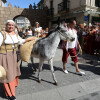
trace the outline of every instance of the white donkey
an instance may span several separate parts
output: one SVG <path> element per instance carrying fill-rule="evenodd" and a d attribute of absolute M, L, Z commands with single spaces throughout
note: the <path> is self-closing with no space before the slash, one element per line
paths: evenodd
<path fill-rule="evenodd" d="M 57 47 L 58 47 L 60 40 L 74 41 L 73 40 L 75 39 L 73 35 L 68 31 L 67 30 L 67 29 L 60 25 L 59 29 L 58 26 L 48 33 L 48 36 L 45 38 L 43 38 L 37 41 L 34 45 L 32 50 L 31 57 L 39 58 L 39 62 L 38 75 L 39 82 L 41 82 L 41 78 L 40 75 L 41 77 L 40 73 L 42 69 L 44 61 L 48 61 L 48 63 L 49 63 L 53 78 L 53 81 L 54 79 L 56 86 L 57 84 L 57 80 L 54 73 L 53 63 L 53 59 L 55 55 Z M 33 60 L 31 58 L 31 60 L 33 64 Z"/>

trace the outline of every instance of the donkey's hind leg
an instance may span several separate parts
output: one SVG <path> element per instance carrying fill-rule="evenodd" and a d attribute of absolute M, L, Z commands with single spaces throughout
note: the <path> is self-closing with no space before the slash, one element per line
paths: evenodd
<path fill-rule="evenodd" d="M 38 77 L 39 83 L 41 83 L 41 79 L 40 75 L 42 70 L 43 64 L 43 60 L 40 60 L 39 64 L 38 73 Z"/>
<path fill-rule="evenodd" d="M 58 85 L 57 80 L 55 76 L 53 65 L 53 59 L 52 59 L 47 63 L 49 63 L 52 74 L 54 82 L 55 80 L 55 85 Z"/>
<path fill-rule="evenodd" d="M 37 70 L 35 66 L 33 57 L 31 57 L 32 67 L 36 73 Z"/>

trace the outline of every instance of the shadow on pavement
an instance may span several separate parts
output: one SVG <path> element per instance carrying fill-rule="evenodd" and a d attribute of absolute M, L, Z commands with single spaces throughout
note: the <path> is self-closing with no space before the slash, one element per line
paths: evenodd
<path fill-rule="evenodd" d="M 79 64 L 79 69 L 82 69 L 82 70 L 89 71 L 93 72 L 94 74 L 100 75 L 100 63 L 98 63 L 98 61 L 93 62 L 93 61 L 90 60 L 89 61 L 81 64 Z M 73 63 L 71 63 L 72 66 L 76 66 Z M 80 62 L 80 61 L 79 62 Z M 91 62 L 92 62 L 92 63 Z M 73 72 L 72 73 L 73 73 Z"/>
<path fill-rule="evenodd" d="M 18 78 L 22 80 L 25 79 L 29 79 L 33 80 L 37 82 L 39 82 L 38 79 L 39 78 L 35 76 L 35 73 L 33 69 L 32 68 L 32 64 L 30 63 L 29 62 L 28 67 L 26 67 L 22 66 L 21 69 L 21 76 Z M 48 64 L 44 64 L 42 70 L 50 70 L 50 68 Z M 54 66 L 54 71 L 63 71 L 62 68 Z M 53 83 L 42 79 L 42 81 L 53 84 L 55 83 Z M 38 69 L 38 65 L 40 64 L 36 63 L 34 64 L 37 69 Z M 37 72 L 36 71 L 36 73 L 37 73 Z"/>
<path fill-rule="evenodd" d="M 100 67 L 97 67 L 93 65 L 91 66 L 82 64 L 80 65 L 79 63 L 79 68 L 86 71 L 90 71 L 94 73 L 95 74 L 100 75 Z"/>
<path fill-rule="evenodd" d="M 93 72 L 95 74 L 100 75 L 100 70 L 99 72 L 100 68 L 100 56 L 96 55 L 83 54 L 82 57 L 83 58 L 78 61 L 82 63 L 83 64 L 79 64 L 79 68 L 84 70 Z"/>

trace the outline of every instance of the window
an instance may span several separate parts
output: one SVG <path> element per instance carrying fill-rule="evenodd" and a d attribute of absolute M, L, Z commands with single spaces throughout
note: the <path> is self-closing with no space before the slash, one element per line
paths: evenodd
<path fill-rule="evenodd" d="M 63 9 L 67 10 L 68 8 L 69 10 L 69 4 L 70 0 L 63 0 Z"/>
<path fill-rule="evenodd" d="M 95 5 L 96 7 L 100 7 L 100 0 L 95 0 Z"/>
<path fill-rule="evenodd" d="M 63 0 L 63 9 L 66 10 L 67 6 L 67 0 Z"/>
<path fill-rule="evenodd" d="M 51 0 L 50 3 L 50 8 L 53 8 L 53 0 Z"/>

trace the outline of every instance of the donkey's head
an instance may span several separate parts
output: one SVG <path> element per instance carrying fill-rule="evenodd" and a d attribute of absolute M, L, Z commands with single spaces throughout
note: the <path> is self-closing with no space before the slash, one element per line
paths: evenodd
<path fill-rule="evenodd" d="M 71 31 L 67 31 L 69 30 L 65 27 L 64 26 L 62 23 L 59 27 L 58 31 L 60 34 L 60 36 L 61 40 L 65 40 L 69 42 L 76 40 L 75 39 L 75 37 Z"/>

